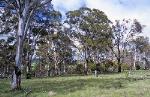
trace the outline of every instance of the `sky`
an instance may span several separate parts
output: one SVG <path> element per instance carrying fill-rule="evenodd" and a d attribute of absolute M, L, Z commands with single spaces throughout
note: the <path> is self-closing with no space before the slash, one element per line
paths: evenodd
<path fill-rule="evenodd" d="M 65 12 L 78 9 L 83 6 L 85 6 L 91 8 L 95 8 L 105 12 L 105 13 L 111 21 L 117 20 L 130 19 L 137 19 L 142 25 L 146 25 L 146 26 L 143 31 L 143 35 L 149 37 L 150 39 L 150 0 L 53 0 L 52 2 L 54 6 L 55 9 L 60 11 L 64 16 L 65 14 Z"/>

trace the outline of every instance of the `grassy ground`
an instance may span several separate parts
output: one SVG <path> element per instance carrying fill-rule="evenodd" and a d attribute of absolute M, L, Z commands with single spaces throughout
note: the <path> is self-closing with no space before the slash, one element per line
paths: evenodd
<path fill-rule="evenodd" d="M 126 72 L 119 74 L 111 74 L 99 75 L 99 77 L 97 78 L 93 76 L 81 76 L 65 77 L 47 78 L 39 79 L 35 79 L 27 80 L 23 79 L 22 86 L 23 89 L 20 91 L 10 91 L 10 85 L 9 80 L 0 80 L 0 97 L 150 97 L 150 71 L 135 71 L 128 75 Z"/>

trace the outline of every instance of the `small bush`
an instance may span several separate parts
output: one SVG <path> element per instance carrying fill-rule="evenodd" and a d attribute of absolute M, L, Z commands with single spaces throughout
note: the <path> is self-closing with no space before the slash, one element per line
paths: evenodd
<path fill-rule="evenodd" d="M 26 75 L 26 79 L 31 79 L 32 74 L 31 73 L 27 73 Z"/>
<path fill-rule="evenodd" d="M 142 69 L 142 62 L 138 61 L 136 63 L 136 70 L 138 70 Z"/>
<path fill-rule="evenodd" d="M 130 69 L 130 65 L 125 63 L 122 63 L 121 65 L 123 70 L 129 70 Z"/>
<path fill-rule="evenodd" d="M 110 67 L 111 69 L 114 65 L 114 62 L 110 60 L 106 60 L 104 61 L 103 61 L 101 65 L 99 66 L 101 66 L 101 70 L 104 72 L 110 72 Z M 112 72 L 112 71 L 111 70 L 111 72 Z"/>
<path fill-rule="evenodd" d="M 83 64 L 77 64 L 76 68 L 76 72 L 79 74 L 83 74 L 84 67 Z"/>
<path fill-rule="evenodd" d="M 136 65 L 136 70 L 140 70 L 142 68 L 138 65 Z"/>
<path fill-rule="evenodd" d="M 96 69 L 96 64 L 92 63 L 89 63 L 88 66 L 91 71 L 95 71 Z"/>

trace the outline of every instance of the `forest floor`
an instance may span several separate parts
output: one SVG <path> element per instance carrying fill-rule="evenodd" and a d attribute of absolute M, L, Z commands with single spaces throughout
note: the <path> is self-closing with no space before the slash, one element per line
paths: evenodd
<path fill-rule="evenodd" d="M 128 75 L 127 71 L 119 74 L 101 74 L 97 77 L 93 76 L 95 75 L 85 76 L 79 76 L 63 77 L 45 78 L 39 79 L 41 78 L 35 78 L 27 80 L 25 79 L 22 80 L 22 90 L 18 91 L 10 91 L 10 81 L 5 79 L 0 79 L 0 97 L 150 97 L 150 71 L 133 71 Z"/>

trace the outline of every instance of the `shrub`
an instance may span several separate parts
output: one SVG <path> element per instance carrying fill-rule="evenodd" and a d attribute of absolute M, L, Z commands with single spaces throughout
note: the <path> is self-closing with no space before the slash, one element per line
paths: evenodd
<path fill-rule="evenodd" d="M 122 63 L 121 65 L 123 70 L 129 70 L 130 69 L 130 65 L 125 63 Z"/>
<path fill-rule="evenodd" d="M 96 64 L 92 63 L 89 63 L 88 66 L 91 71 L 95 71 L 96 69 Z"/>
<path fill-rule="evenodd" d="M 32 74 L 31 73 L 27 73 L 26 75 L 26 79 L 31 79 Z"/>
<path fill-rule="evenodd" d="M 66 68 L 68 69 L 66 70 L 68 74 L 74 74 L 78 71 L 76 71 L 77 67 L 76 65 L 70 65 Z"/>
<path fill-rule="evenodd" d="M 104 72 L 109 72 L 110 71 L 110 67 L 111 69 L 114 65 L 114 62 L 110 60 L 107 60 L 103 61 L 101 65 L 99 66 L 101 66 L 101 70 Z"/>
<path fill-rule="evenodd" d="M 83 64 L 77 64 L 76 68 L 76 72 L 79 74 L 83 74 L 84 67 Z"/>
<path fill-rule="evenodd" d="M 136 65 L 136 70 L 140 70 L 142 68 L 138 65 Z"/>
<path fill-rule="evenodd" d="M 139 70 L 143 68 L 142 66 L 142 62 L 138 61 L 136 63 L 136 70 Z"/>

